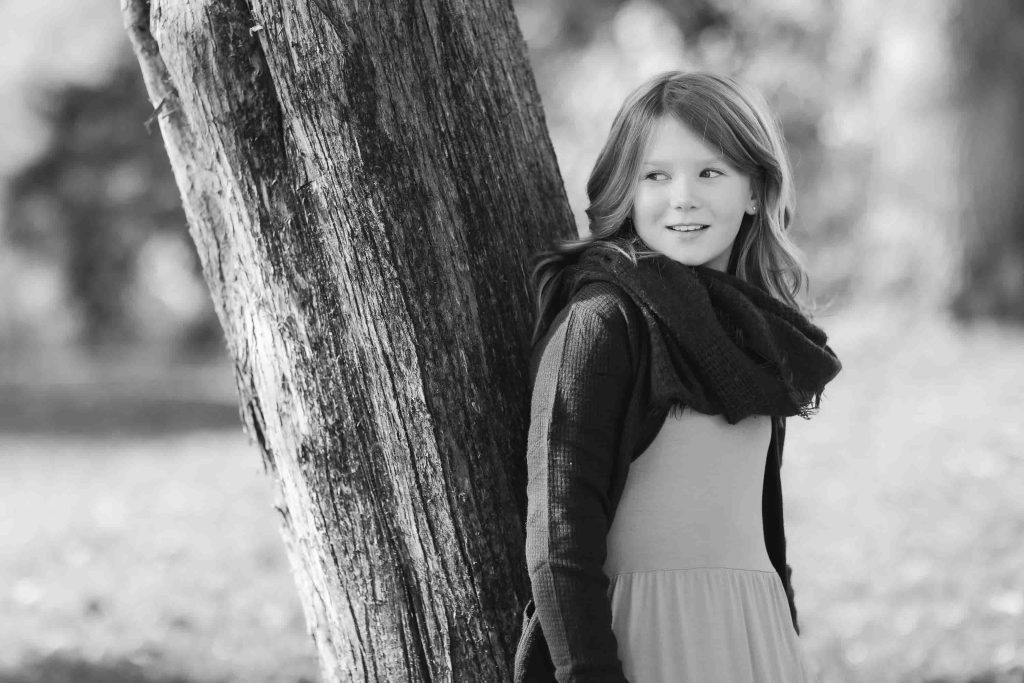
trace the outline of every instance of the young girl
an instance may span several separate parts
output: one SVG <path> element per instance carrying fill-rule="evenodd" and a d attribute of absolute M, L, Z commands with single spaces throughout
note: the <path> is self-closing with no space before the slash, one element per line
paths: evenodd
<path fill-rule="evenodd" d="M 706 74 L 673 72 L 659 76 L 631 95 L 618 114 L 588 182 L 590 237 L 558 244 L 539 258 L 531 279 L 539 306 L 531 371 L 533 386 L 528 451 L 527 559 L 533 594 L 516 657 L 516 680 L 600 683 L 798 683 L 812 679 L 800 645 L 785 548 L 780 473 L 786 416 L 809 416 L 817 409 L 823 388 L 841 368 L 822 331 L 807 320 L 795 301 L 805 276 L 786 233 L 792 210 L 791 178 L 782 136 L 764 101 L 730 79 Z"/>

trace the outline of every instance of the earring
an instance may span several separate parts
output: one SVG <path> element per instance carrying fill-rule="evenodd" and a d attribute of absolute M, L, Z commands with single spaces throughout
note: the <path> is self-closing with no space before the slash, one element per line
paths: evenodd
<path fill-rule="evenodd" d="M 752 214 L 756 213 L 757 209 L 757 202 L 752 202 L 749 207 L 748 212 L 748 213 Z"/>

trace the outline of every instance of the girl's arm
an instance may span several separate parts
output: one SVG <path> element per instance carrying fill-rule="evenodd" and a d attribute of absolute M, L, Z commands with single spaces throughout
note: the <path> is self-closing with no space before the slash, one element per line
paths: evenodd
<path fill-rule="evenodd" d="M 566 315 L 557 317 L 537 369 L 532 396 L 528 451 L 528 492 L 526 553 L 536 611 L 560 682 L 621 683 L 626 682 L 618 656 L 607 592 L 609 580 L 603 570 L 609 521 L 608 490 L 633 380 L 626 318 L 612 297 L 597 295 L 575 299 Z"/>

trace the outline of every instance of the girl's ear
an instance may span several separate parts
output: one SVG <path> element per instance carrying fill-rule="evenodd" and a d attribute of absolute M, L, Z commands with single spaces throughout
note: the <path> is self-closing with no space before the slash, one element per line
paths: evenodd
<path fill-rule="evenodd" d="M 756 213 L 757 209 L 757 203 L 756 194 L 751 189 L 750 201 L 746 210 L 745 213 L 752 215 Z"/>

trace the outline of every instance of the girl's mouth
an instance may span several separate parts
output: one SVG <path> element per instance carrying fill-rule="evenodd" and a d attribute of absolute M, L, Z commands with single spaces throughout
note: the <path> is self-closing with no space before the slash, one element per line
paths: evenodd
<path fill-rule="evenodd" d="M 668 229 L 678 232 L 695 232 L 702 231 L 710 226 L 707 224 L 677 224 L 667 226 Z"/>

